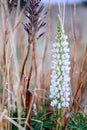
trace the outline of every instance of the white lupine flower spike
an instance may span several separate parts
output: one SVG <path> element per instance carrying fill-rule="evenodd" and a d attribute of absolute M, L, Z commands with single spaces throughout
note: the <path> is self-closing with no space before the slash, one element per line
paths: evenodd
<path fill-rule="evenodd" d="M 57 42 L 53 43 L 52 54 L 53 52 L 52 59 L 53 57 L 52 66 L 52 70 L 51 81 L 50 92 L 51 106 L 53 107 L 57 107 L 59 109 L 69 107 L 70 97 L 70 85 L 69 87 L 70 79 L 70 75 L 69 77 L 70 71 L 70 56 L 69 51 L 70 53 L 69 44 L 67 40 L 67 36 L 64 34 L 63 25 L 62 27 L 62 22 L 59 16 L 58 17 L 57 32 L 57 36 L 56 41 Z"/>

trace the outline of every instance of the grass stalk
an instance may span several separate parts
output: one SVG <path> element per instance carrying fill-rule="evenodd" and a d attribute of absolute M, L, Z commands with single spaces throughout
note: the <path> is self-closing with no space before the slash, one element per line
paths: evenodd
<path fill-rule="evenodd" d="M 22 66 L 21 72 L 20 81 L 22 81 L 22 76 L 23 78 L 25 66 L 29 55 L 30 49 L 30 44 L 29 42 L 26 55 Z"/>
<path fill-rule="evenodd" d="M 50 38 L 50 7 L 51 9 L 50 4 L 50 0 L 48 0 L 48 8 L 47 21 L 47 33 L 45 45 L 44 50 L 42 57 L 42 71 L 41 69 L 42 73 L 42 80 L 40 81 L 45 81 L 44 80 L 44 76 L 45 68 L 44 62 L 45 63 L 46 56 L 49 42 Z M 42 82 L 42 86 L 43 85 L 45 84 Z"/>
<path fill-rule="evenodd" d="M 38 77 L 37 73 L 37 69 L 36 56 L 36 42 L 35 38 L 36 40 L 35 36 L 33 41 L 32 48 L 32 57 L 33 63 L 33 67 L 35 71 L 35 86 L 38 87 L 38 84 L 37 75 Z"/>

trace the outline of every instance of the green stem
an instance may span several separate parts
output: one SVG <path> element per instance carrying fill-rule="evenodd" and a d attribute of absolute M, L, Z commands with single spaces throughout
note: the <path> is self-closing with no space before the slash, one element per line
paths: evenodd
<path fill-rule="evenodd" d="M 58 113 L 59 116 L 57 122 L 56 130 L 62 130 L 62 108 L 61 108 Z"/>

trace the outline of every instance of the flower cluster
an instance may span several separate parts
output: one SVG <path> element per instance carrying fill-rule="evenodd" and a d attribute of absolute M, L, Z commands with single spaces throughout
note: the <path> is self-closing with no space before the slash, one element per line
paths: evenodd
<path fill-rule="evenodd" d="M 58 17 L 57 34 L 56 42 L 54 44 L 53 42 L 53 47 L 52 51 L 53 55 L 52 56 L 53 59 L 52 64 L 53 62 L 52 67 L 51 84 L 50 88 L 50 92 L 51 106 L 55 106 L 59 109 L 63 107 L 69 107 L 70 97 L 70 89 L 69 85 L 70 79 L 69 72 L 70 74 L 70 59 L 69 61 L 70 57 L 69 52 L 70 51 L 69 47 L 69 43 L 67 41 L 67 37 L 64 33 L 63 26 L 62 27 L 62 22 L 59 16 Z"/>

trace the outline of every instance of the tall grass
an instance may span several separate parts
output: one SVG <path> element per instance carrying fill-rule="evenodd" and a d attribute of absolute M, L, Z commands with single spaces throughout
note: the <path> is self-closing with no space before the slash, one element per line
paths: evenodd
<path fill-rule="evenodd" d="M 3 0 L 0 3 L 1 7 L 0 5 L 1 19 L 1 21 L 0 26 L 1 30 L 0 34 L 1 33 L 0 41 L 1 50 L 3 50 L 1 54 L 1 59 L 0 63 L 2 72 L 2 79 L 1 84 L 2 82 L 3 91 L 1 105 L 1 115 L 5 110 L 5 109 L 7 110 L 5 114 L 4 114 L 2 118 L 2 122 L 1 122 L 3 125 L 3 117 L 7 119 L 4 120 L 6 120 L 7 128 L 4 129 L 11 129 L 10 122 L 14 124 L 15 123 L 16 123 L 16 126 L 21 127 L 21 129 L 23 129 L 20 125 L 20 119 L 19 121 L 19 124 L 10 119 L 11 113 L 11 111 L 14 111 L 17 106 L 18 110 L 18 117 L 19 119 L 21 118 L 21 111 L 23 107 L 22 105 L 21 92 L 22 87 L 20 85 L 20 68 L 17 56 L 17 49 L 16 51 L 17 45 L 17 37 L 16 35 L 18 27 L 21 24 L 23 15 L 23 11 L 20 12 L 19 7 L 19 1 L 17 9 L 15 10 L 14 11 L 15 14 L 12 14 L 13 13 L 12 11 L 10 15 L 10 13 L 8 8 L 7 1 L 3 1 Z M 14 15 L 13 19 L 13 23 L 12 20 L 12 15 Z"/>

